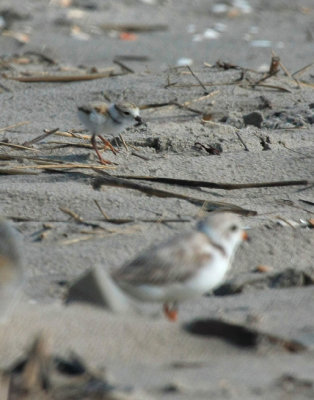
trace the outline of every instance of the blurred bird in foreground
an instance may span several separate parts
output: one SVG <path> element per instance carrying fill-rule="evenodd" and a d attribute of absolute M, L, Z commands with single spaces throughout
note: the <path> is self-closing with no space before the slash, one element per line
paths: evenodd
<path fill-rule="evenodd" d="M 132 312 L 141 313 L 136 304 L 131 300 L 138 300 L 144 302 L 158 302 L 163 304 L 164 313 L 169 320 L 176 321 L 178 316 L 178 304 L 183 301 L 199 297 L 211 291 L 222 283 L 230 267 L 235 252 L 242 240 L 247 240 L 247 233 L 242 229 L 239 217 L 234 214 L 225 212 L 212 214 L 208 217 L 198 222 L 195 229 L 189 232 L 179 234 L 173 238 L 155 245 L 144 252 L 109 275 L 101 266 L 97 266 L 75 282 L 69 290 L 66 302 L 83 301 L 108 309 L 113 312 L 131 315 Z"/>
<path fill-rule="evenodd" d="M 231 264 L 235 252 L 242 240 L 247 238 L 246 232 L 242 230 L 239 217 L 231 213 L 216 213 L 198 222 L 195 230 L 180 234 L 172 239 L 165 241 L 150 248 L 112 274 L 113 281 L 126 293 L 135 299 L 147 302 L 158 302 L 163 303 L 164 312 L 169 319 L 175 321 L 178 313 L 178 302 L 194 298 L 207 293 L 218 286 L 223 282 Z"/>
<path fill-rule="evenodd" d="M 17 232 L 9 222 L 3 219 L 0 219 L 0 322 L 5 322 L 13 308 L 21 293 L 22 286 L 25 280 L 25 276 L 20 253 L 18 234 Z"/>

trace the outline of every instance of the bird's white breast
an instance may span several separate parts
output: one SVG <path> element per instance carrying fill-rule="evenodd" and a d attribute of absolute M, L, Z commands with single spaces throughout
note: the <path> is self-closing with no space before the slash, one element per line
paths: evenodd
<path fill-rule="evenodd" d="M 186 282 L 186 286 L 189 288 L 193 288 L 201 294 L 204 294 L 208 292 L 218 286 L 222 283 L 229 268 L 229 259 L 224 255 L 217 250 L 214 253 L 211 249 L 212 258 L 209 262 L 200 269 L 196 271 L 195 275 Z"/>

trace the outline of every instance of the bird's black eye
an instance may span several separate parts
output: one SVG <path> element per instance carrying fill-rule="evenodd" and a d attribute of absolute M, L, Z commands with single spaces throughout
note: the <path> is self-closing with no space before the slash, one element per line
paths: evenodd
<path fill-rule="evenodd" d="M 230 227 L 230 231 L 235 231 L 239 228 L 238 227 L 237 225 L 233 225 Z"/>
<path fill-rule="evenodd" d="M 125 115 L 130 115 L 130 112 L 126 112 L 128 111 L 124 112 Z"/>

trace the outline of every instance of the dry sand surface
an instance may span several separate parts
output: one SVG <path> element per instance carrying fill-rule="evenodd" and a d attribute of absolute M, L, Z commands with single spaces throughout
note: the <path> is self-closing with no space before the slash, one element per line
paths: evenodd
<path fill-rule="evenodd" d="M 314 270 L 313 266 L 314 156 L 314 68 L 309 64 L 314 61 L 314 1 L 255 0 L 234 2 L 139 0 L 122 1 L 80 0 L 22 1 L 0 2 L 1 27 L 0 130 L 0 210 L 2 215 L 13 222 L 23 239 L 23 260 L 28 276 L 22 300 L 7 323 L 0 326 L 0 366 L 5 369 L 24 354 L 40 331 L 50 340 L 51 354 L 67 358 L 71 351 L 78 355 L 92 371 L 106 370 L 107 379 L 114 388 L 106 398 L 163 399 L 309 399 L 314 397 Z M 145 304 L 143 316 L 119 316 L 85 304 L 63 305 L 62 300 L 70 282 L 97 264 L 108 270 L 116 268 L 153 243 L 193 227 L 196 217 L 217 208 L 230 209 L 241 214 L 251 238 L 238 251 L 226 283 L 213 294 L 181 305 L 178 324 L 170 324 L 161 314 L 151 317 L 161 307 Z M 117 156 L 106 150 L 102 155 L 115 164 L 102 169 L 112 175 L 162 177 L 226 184 L 250 184 L 280 182 L 276 186 L 227 189 L 212 185 L 193 187 L 132 179 L 138 184 L 174 193 L 173 197 L 162 197 L 104 183 L 97 189 L 94 182 L 101 175 L 93 169 L 101 167 L 90 145 L 89 135 L 78 122 L 76 106 L 88 101 L 103 100 L 104 96 L 111 101 L 127 100 L 139 104 L 145 124 L 123 132 L 126 147 L 119 140 Z M 282 62 L 270 77 L 271 49 Z M 67 82 L 37 82 L 44 72 L 46 77 L 66 77 Z M 193 60 L 192 69 L 175 67 L 181 57 Z M 66 393 L 53 392 L 53 385 L 48 386 L 48 397 L 65 399 Z M 93 385 L 80 396 L 66 398 L 94 398 Z M 30 142 L 45 132 L 59 129 L 39 141 Z M 96 204 L 101 207 L 111 222 L 106 221 Z M 85 81 L 103 73 L 105 77 Z"/>

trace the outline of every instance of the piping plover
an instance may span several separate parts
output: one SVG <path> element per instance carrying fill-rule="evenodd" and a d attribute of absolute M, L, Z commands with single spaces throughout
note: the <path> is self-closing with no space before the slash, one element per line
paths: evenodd
<path fill-rule="evenodd" d="M 175 321 L 178 313 L 177 303 L 194 297 L 200 296 L 207 293 L 222 283 L 229 268 L 235 251 L 242 240 L 247 238 L 246 232 L 241 229 L 239 217 L 230 213 L 216 213 L 198 222 L 195 231 L 182 234 L 149 249 L 130 262 L 126 264 L 116 271 L 112 273 L 112 277 L 115 282 L 125 293 L 138 300 L 152 302 L 160 302 L 164 304 L 163 308 L 166 315 L 169 319 Z"/>
<path fill-rule="evenodd" d="M 25 276 L 22 264 L 19 246 L 19 242 L 17 238 L 17 233 L 8 221 L 0 219 L 0 320 L 1 322 L 5 321 L 8 314 L 14 306 L 14 302 L 18 300 L 18 295 L 20 291 L 21 287 L 25 280 Z"/>
<path fill-rule="evenodd" d="M 133 104 L 125 102 L 123 103 L 114 103 L 109 105 L 100 101 L 99 103 L 93 103 L 86 105 L 78 106 L 78 114 L 80 121 L 84 124 L 86 128 L 90 130 L 92 134 L 91 143 L 96 152 L 99 159 L 100 163 L 105 164 L 111 163 L 111 162 L 103 159 L 97 147 L 96 140 L 96 136 L 99 136 L 107 148 L 108 146 L 115 155 L 116 151 L 109 141 L 100 135 L 103 134 L 116 136 L 126 128 L 132 126 L 137 123 L 140 124 L 142 121 L 140 115 L 139 108 Z"/>

